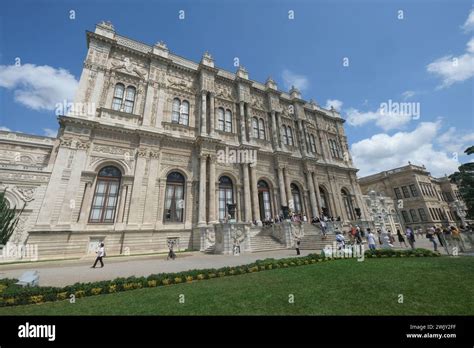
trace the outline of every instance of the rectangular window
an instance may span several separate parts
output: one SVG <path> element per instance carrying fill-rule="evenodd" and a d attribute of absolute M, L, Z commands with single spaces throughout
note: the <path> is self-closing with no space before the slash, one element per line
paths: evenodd
<path fill-rule="evenodd" d="M 418 222 L 419 220 L 415 210 L 414 209 L 410 209 L 410 214 L 413 222 Z"/>
<path fill-rule="evenodd" d="M 402 210 L 404 211 L 400 212 L 402 213 L 402 216 L 405 223 L 410 223 L 409 215 L 408 215 L 407 211 Z"/>
<path fill-rule="evenodd" d="M 409 187 L 410 187 L 410 191 L 413 197 L 417 197 L 418 195 L 417 189 L 415 185 L 416 184 L 410 184 Z"/>
<path fill-rule="evenodd" d="M 394 188 L 394 191 L 397 199 L 402 199 L 402 195 L 400 189 L 401 188 Z"/>
<path fill-rule="evenodd" d="M 406 198 L 410 198 L 409 192 L 407 187 L 406 186 L 402 186 L 402 191 L 405 199 Z"/>
<path fill-rule="evenodd" d="M 418 211 L 419 214 L 422 222 L 427 221 L 427 216 L 423 208 L 419 208 Z"/>

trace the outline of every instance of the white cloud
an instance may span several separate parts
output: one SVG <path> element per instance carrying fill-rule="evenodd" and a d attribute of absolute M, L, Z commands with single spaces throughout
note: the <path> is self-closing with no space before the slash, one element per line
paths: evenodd
<path fill-rule="evenodd" d="M 54 110 L 57 103 L 63 103 L 64 100 L 69 101 L 73 99 L 78 83 L 74 76 L 66 70 L 61 68 L 57 69 L 49 66 L 37 66 L 33 64 L 25 64 L 20 66 L 10 65 L 0 65 L 0 87 L 14 91 L 14 97 L 16 101 L 34 110 Z"/>
<path fill-rule="evenodd" d="M 282 72 L 283 84 L 284 82 L 284 86 L 288 91 L 293 86 L 297 88 L 301 91 L 306 90 L 309 86 L 309 80 L 306 76 L 297 74 L 287 69 L 286 69 Z"/>
<path fill-rule="evenodd" d="M 425 165 L 433 176 L 442 176 L 456 171 L 459 165 L 458 161 L 453 158 L 452 154 L 434 148 L 441 125 L 440 121 L 435 122 L 422 122 L 412 132 L 399 132 L 391 136 L 387 134 L 381 133 L 355 143 L 351 147 L 351 151 L 355 165 L 360 169 L 359 176 L 364 176 L 376 173 L 382 171 L 406 165 L 410 162 L 417 165 Z"/>
<path fill-rule="evenodd" d="M 362 112 L 355 108 L 351 108 L 346 111 L 346 119 L 349 125 L 354 126 L 361 126 L 367 123 L 371 122 L 375 122 L 376 125 L 386 131 L 393 129 L 397 129 L 401 128 L 408 123 L 413 119 L 414 119 L 413 115 L 401 113 L 389 112 L 383 112 L 381 108 L 379 108 L 375 111 Z"/>
<path fill-rule="evenodd" d="M 332 105 L 337 112 L 340 112 L 342 107 L 343 103 L 342 101 L 335 99 L 327 99 L 326 103 L 325 108 L 330 110 Z"/>
<path fill-rule="evenodd" d="M 470 32 L 468 31 L 474 30 L 474 9 L 471 9 L 471 10 L 462 28 L 465 32 Z"/>
<path fill-rule="evenodd" d="M 57 130 L 55 130 L 48 128 L 43 128 L 44 135 L 48 137 L 54 137 L 54 139 L 57 135 Z"/>
<path fill-rule="evenodd" d="M 455 154 L 459 156 L 464 155 L 464 150 L 469 146 L 474 145 L 474 133 L 470 132 L 467 133 L 457 130 L 456 127 L 450 127 L 446 132 L 440 135 L 437 139 L 438 142 L 443 149 L 451 154 Z"/>
<path fill-rule="evenodd" d="M 402 93 L 402 95 L 403 99 L 406 100 L 412 98 L 416 93 L 414 91 L 408 90 Z"/>
<path fill-rule="evenodd" d="M 10 131 L 12 130 L 8 128 L 3 126 L 0 126 L 0 131 Z"/>
<path fill-rule="evenodd" d="M 471 78 L 474 76 L 474 37 L 467 44 L 466 53 L 456 57 L 451 55 L 442 57 L 427 65 L 427 71 L 441 78 L 443 83 L 437 87 L 440 88 L 445 88 L 450 86 L 455 83 L 462 82 Z"/>

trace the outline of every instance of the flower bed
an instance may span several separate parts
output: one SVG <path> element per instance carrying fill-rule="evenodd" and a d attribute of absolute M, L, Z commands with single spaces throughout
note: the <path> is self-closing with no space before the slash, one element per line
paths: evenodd
<path fill-rule="evenodd" d="M 154 274 L 147 277 L 139 277 L 117 278 L 113 280 L 88 283 L 78 283 L 63 287 L 20 287 L 14 284 L 18 280 L 10 279 L 0 279 L 0 306 L 13 306 L 65 300 L 73 298 L 78 298 L 108 294 L 136 289 L 171 285 L 223 277 L 283 268 L 314 264 L 322 261 L 337 260 L 337 258 L 326 258 L 322 255 L 310 254 L 306 256 L 278 259 L 270 258 L 256 261 L 250 264 L 236 267 L 225 267 L 217 269 L 211 269 L 191 270 L 182 272 Z M 365 252 L 365 257 L 369 258 L 388 257 L 414 257 L 439 256 L 439 254 L 425 249 L 417 249 L 413 250 L 378 250 Z"/>

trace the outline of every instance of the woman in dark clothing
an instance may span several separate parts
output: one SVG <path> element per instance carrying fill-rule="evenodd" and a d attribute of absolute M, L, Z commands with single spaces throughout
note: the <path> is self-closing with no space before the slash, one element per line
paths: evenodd
<path fill-rule="evenodd" d="M 400 231 L 400 230 L 397 229 L 397 234 L 398 240 L 400 244 L 400 246 L 402 246 L 402 242 L 405 246 L 406 248 L 407 246 L 407 245 L 403 236 Z"/>

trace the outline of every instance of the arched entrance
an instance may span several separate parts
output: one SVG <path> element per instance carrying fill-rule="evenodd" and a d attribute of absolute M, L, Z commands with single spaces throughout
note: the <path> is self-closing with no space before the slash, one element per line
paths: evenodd
<path fill-rule="evenodd" d="M 351 196 L 347 190 L 343 188 L 342 190 L 341 188 L 341 193 L 343 200 L 346 213 L 347 216 L 349 220 L 355 220 L 355 213 Z"/>
<path fill-rule="evenodd" d="M 331 216 L 331 213 L 329 205 L 329 200 L 327 192 L 323 187 L 319 187 L 321 202 L 320 201 L 322 212 L 322 214 L 326 216 Z"/>
<path fill-rule="evenodd" d="M 227 176 L 221 176 L 219 179 L 219 217 L 219 221 L 224 222 L 228 214 L 227 204 L 234 204 L 233 193 L 233 184 L 231 179 Z"/>
<path fill-rule="evenodd" d="M 261 221 L 264 221 L 268 220 L 272 218 L 272 209 L 271 204 L 270 191 L 269 186 L 267 182 L 263 180 L 259 180 L 257 184 L 258 190 L 259 209 L 260 213 L 260 217 Z"/>
<path fill-rule="evenodd" d="M 296 214 L 303 213 L 302 205 L 302 201 L 300 191 L 297 185 L 295 184 L 291 184 L 290 187 L 293 200 L 293 212 L 298 213 Z"/>

